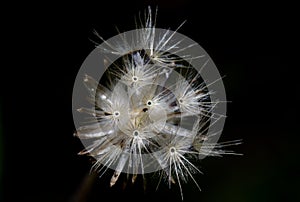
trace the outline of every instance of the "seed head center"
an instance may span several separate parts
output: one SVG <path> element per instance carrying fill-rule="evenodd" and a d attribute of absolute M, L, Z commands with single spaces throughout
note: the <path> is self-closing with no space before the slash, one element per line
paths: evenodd
<path fill-rule="evenodd" d="M 135 130 L 133 133 L 134 137 L 140 136 L 139 135 L 139 131 Z"/>
<path fill-rule="evenodd" d="M 171 154 L 174 154 L 176 150 L 176 148 L 175 147 L 171 147 L 169 150 Z"/>
<path fill-rule="evenodd" d="M 120 116 L 120 112 L 119 111 L 115 111 L 113 114 L 115 118 L 119 117 Z"/>
<path fill-rule="evenodd" d="M 133 76 L 132 79 L 133 82 L 137 82 L 138 81 L 138 77 L 137 76 Z"/>

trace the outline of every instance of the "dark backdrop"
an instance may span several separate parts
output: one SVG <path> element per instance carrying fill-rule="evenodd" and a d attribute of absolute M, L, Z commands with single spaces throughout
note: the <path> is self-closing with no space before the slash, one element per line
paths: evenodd
<path fill-rule="evenodd" d="M 222 4 L 186 1 L 123 1 L 123 3 L 112 1 L 95 4 L 25 4 L 16 4 L 2 8 L 8 11 L 2 18 L 2 26 L 4 50 L 1 68 L 1 106 L 0 157 L 1 201 L 133 201 L 180 201 L 179 189 L 174 185 L 171 191 L 163 184 L 157 193 L 150 189 L 144 192 L 140 186 L 129 186 L 122 192 L 121 183 L 109 189 L 110 172 L 102 178 L 94 180 L 93 177 L 87 177 L 92 162 L 86 157 L 76 155 L 83 148 L 79 140 L 72 136 L 75 129 L 72 118 L 71 98 L 73 85 L 77 72 L 87 55 L 94 49 L 94 45 L 89 39 L 97 39 L 93 34 L 94 28 L 105 40 L 117 34 L 116 25 L 121 32 L 135 29 L 134 16 L 146 9 L 147 5 L 158 6 L 157 26 L 174 30 L 185 20 L 187 21 L 179 32 L 188 36 L 200 44 L 208 53 L 215 63 L 222 75 L 226 75 L 224 82 L 228 99 L 228 117 L 221 140 L 243 139 L 243 145 L 231 148 L 245 156 L 226 156 L 222 158 L 207 158 L 201 162 L 201 170 L 205 173 L 196 177 L 203 191 L 199 193 L 192 182 L 183 186 L 185 201 L 241 201 L 245 202 L 262 201 L 296 201 L 299 186 L 298 127 L 298 112 L 296 108 L 299 102 L 298 78 L 295 70 L 299 67 L 299 63 L 291 62 L 298 57 L 298 48 L 296 44 L 296 27 L 300 24 L 296 17 L 295 7 L 286 3 L 271 4 L 251 3 L 231 4 L 227 2 Z"/>

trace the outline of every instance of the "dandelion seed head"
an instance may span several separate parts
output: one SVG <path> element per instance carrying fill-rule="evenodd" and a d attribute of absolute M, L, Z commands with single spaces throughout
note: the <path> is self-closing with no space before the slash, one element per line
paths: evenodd
<path fill-rule="evenodd" d="M 120 34 L 106 41 L 99 36 L 103 43 L 97 46 L 103 56 L 91 53 L 89 57 L 103 57 L 104 65 L 101 75 L 96 74 L 95 78 L 84 73 L 75 84 L 73 95 L 74 103 L 83 98 L 80 88 L 83 82 L 88 92 L 88 100 L 92 107 L 81 107 L 82 102 L 78 102 L 81 108 L 76 107 L 79 113 L 90 115 L 90 123 L 83 126 L 79 122 L 75 136 L 81 139 L 86 148 L 78 154 L 87 154 L 95 158 L 96 162 L 91 169 L 103 174 L 110 168 L 116 170 L 110 181 L 110 187 L 116 183 L 122 173 L 126 173 L 133 184 L 138 175 L 146 175 L 147 173 L 158 172 L 167 180 L 170 188 L 172 184 L 178 184 L 183 199 L 182 182 L 193 181 L 200 190 L 200 188 L 193 175 L 200 172 L 196 165 L 203 156 L 220 156 L 226 154 L 235 154 L 231 151 L 225 151 L 222 147 L 236 145 L 240 142 L 233 142 L 217 143 L 223 127 L 226 110 L 226 99 L 224 87 L 220 75 L 206 53 L 197 43 L 175 31 L 155 28 L 156 15 L 153 19 L 150 6 L 144 23 L 138 29 Z M 87 58 L 82 72 L 95 72 L 92 68 L 99 70 L 99 63 L 92 67 L 91 59 Z M 211 131 L 221 131 L 216 134 Z M 211 79 L 211 83 L 206 81 Z"/>

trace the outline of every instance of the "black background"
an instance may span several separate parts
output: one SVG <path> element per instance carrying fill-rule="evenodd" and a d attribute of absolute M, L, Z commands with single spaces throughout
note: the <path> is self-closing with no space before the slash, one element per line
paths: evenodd
<path fill-rule="evenodd" d="M 175 30 L 184 20 L 188 20 L 179 32 L 198 42 L 212 58 L 222 75 L 226 75 L 224 82 L 228 99 L 228 117 L 221 140 L 243 139 L 243 145 L 232 148 L 239 153 L 244 153 L 243 157 L 229 156 L 222 158 L 208 158 L 202 161 L 200 169 L 205 173 L 196 177 L 203 191 L 199 192 L 192 182 L 183 186 L 185 201 L 297 201 L 299 184 L 298 129 L 298 120 L 299 86 L 296 72 L 300 62 L 294 62 L 298 56 L 296 41 L 296 29 L 298 25 L 295 6 L 284 3 L 262 5 L 261 3 L 213 3 L 209 5 L 199 2 L 174 0 L 176 1 L 127 1 L 122 3 L 114 1 L 97 4 L 39 4 L 25 5 L 17 4 L 2 8 L 8 11 L 2 18 L 2 27 L 4 47 L 3 62 L 1 66 L 1 108 L 2 146 L 3 160 L 0 164 L 2 168 L 0 200 L 9 201 L 164 201 L 181 201 L 178 187 L 174 186 L 169 190 L 166 185 L 161 185 L 159 191 L 155 192 L 151 188 L 144 193 L 139 181 L 136 186 L 129 186 L 123 191 L 119 182 L 114 188 L 109 188 L 110 172 L 102 178 L 94 180 L 87 176 L 92 162 L 86 157 L 76 155 L 83 148 L 79 140 L 72 136 L 75 129 L 72 118 L 72 89 L 77 72 L 87 55 L 95 48 L 90 39 L 102 42 L 93 35 L 94 28 L 105 40 L 117 34 L 116 25 L 121 32 L 135 29 L 134 16 L 146 9 L 147 5 L 158 6 L 157 27 Z"/>

